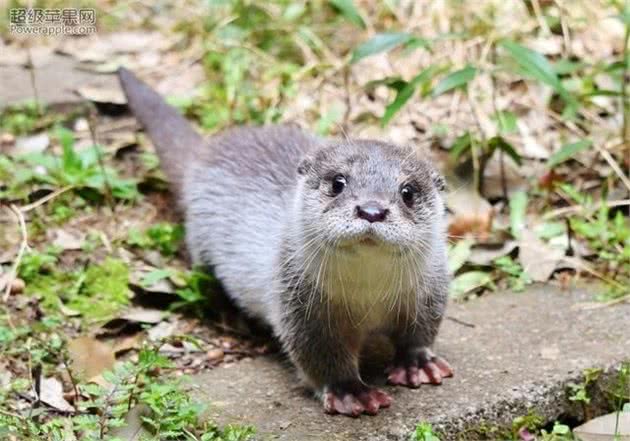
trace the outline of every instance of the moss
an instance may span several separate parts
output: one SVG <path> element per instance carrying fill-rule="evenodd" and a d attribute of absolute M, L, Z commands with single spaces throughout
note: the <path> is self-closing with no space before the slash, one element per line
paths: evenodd
<path fill-rule="evenodd" d="M 89 267 L 85 273 L 79 276 L 83 283 L 77 294 L 67 303 L 70 308 L 79 312 L 86 318 L 102 318 L 110 316 L 129 303 L 130 291 L 128 287 L 129 271 L 127 265 L 119 259 L 107 258 L 103 263 Z"/>
<path fill-rule="evenodd" d="M 128 287 L 129 270 L 126 264 L 119 259 L 107 258 L 102 263 L 91 265 L 87 269 L 69 272 L 58 270 L 31 277 L 26 289 L 26 293 L 37 297 L 41 300 L 43 308 L 49 312 L 61 312 L 65 314 L 81 314 L 85 319 L 94 320 L 104 319 L 112 316 L 129 302 L 131 292 Z"/>

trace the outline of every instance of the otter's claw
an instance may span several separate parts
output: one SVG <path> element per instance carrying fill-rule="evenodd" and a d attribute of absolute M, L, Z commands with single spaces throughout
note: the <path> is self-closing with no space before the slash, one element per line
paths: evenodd
<path fill-rule="evenodd" d="M 327 414 L 341 414 L 353 417 L 357 417 L 364 413 L 371 415 L 376 415 L 380 408 L 385 408 L 390 406 L 392 400 L 390 396 L 384 392 L 378 389 L 369 387 L 362 384 L 354 384 L 329 388 L 324 394 L 324 408 Z"/>
<path fill-rule="evenodd" d="M 442 379 L 453 376 L 453 371 L 448 362 L 440 357 L 435 356 L 425 362 L 420 366 L 416 365 L 399 366 L 393 367 L 387 370 L 389 384 L 416 388 L 423 384 L 442 384 Z"/>

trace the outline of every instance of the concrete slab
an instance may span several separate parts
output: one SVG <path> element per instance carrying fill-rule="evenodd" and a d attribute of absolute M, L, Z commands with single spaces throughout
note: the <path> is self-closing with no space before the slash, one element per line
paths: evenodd
<path fill-rule="evenodd" d="M 76 92 L 79 87 L 88 86 L 105 89 L 114 89 L 119 88 L 118 81 L 114 74 L 99 74 L 80 69 L 80 63 L 70 57 L 57 54 L 52 54 L 35 67 L 35 82 L 40 102 L 50 105 L 76 103 L 84 101 Z M 29 70 L 21 65 L 0 65 L 0 109 L 6 106 L 23 102 L 29 100 L 34 100 L 35 96 Z"/>
<path fill-rule="evenodd" d="M 580 308 L 579 303 L 591 300 L 591 294 L 584 289 L 569 293 L 547 286 L 538 286 L 525 293 L 495 293 L 462 305 L 451 305 L 436 348 L 455 368 L 456 375 L 441 386 L 425 386 L 417 390 L 387 387 L 394 397 L 393 406 L 375 417 L 363 416 L 357 419 L 325 415 L 320 404 L 308 396 L 297 383 L 295 374 L 288 364 L 273 357 L 261 357 L 218 368 L 194 378 L 195 394 L 210 405 L 209 416 L 221 424 L 236 423 L 256 425 L 260 439 L 301 440 L 409 440 L 409 434 L 419 421 L 427 421 L 446 434 L 443 439 L 477 439 L 480 435 L 474 430 L 484 423 L 509 426 L 516 416 L 526 415 L 531 408 L 550 421 L 571 410 L 566 394 L 566 382 L 577 380 L 585 368 L 596 367 L 612 369 L 622 361 L 630 358 L 630 303 L 590 310 Z"/>

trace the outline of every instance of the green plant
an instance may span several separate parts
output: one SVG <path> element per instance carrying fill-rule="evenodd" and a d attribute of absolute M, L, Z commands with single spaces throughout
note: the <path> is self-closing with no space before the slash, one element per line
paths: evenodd
<path fill-rule="evenodd" d="M 621 366 L 612 384 L 607 392 L 611 406 L 617 413 L 616 418 L 615 433 L 618 433 L 620 420 L 622 412 L 630 412 L 630 361 L 625 361 Z"/>
<path fill-rule="evenodd" d="M 500 45 L 508 52 L 511 61 L 515 63 L 514 70 L 524 76 L 534 79 L 551 87 L 563 100 L 565 105 L 563 117 L 572 118 L 578 110 L 579 104 L 574 95 L 569 92 L 554 70 L 552 65 L 545 56 L 531 49 L 509 40 L 503 40 Z"/>
<path fill-rule="evenodd" d="M 21 104 L 22 105 L 11 106 L 3 110 L 0 114 L 0 129 L 16 135 L 23 135 L 34 131 L 38 126 L 38 122 L 42 115 L 42 109 L 40 109 L 36 102 L 32 101 Z"/>
<path fill-rule="evenodd" d="M 58 259 L 53 255 L 34 252 L 25 255 L 17 273 L 27 282 L 25 293 L 39 298 L 44 309 L 50 312 L 63 310 L 67 314 L 81 314 L 84 318 L 95 319 L 100 319 L 109 317 L 129 302 L 130 292 L 128 285 L 129 271 L 127 265 L 119 259 L 108 258 L 97 264 L 91 264 L 86 268 L 67 271 L 51 267 Z"/>
<path fill-rule="evenodd" d="M 412 435 L 411 439 L 414 441 L 440 441 L 440 439 L 434 432 L 432 427 L 430 423 L 423 422 L 418 424 L 417 425 Z"/>
<path fill-rule="evenodd" d="M 547 432 L 544 428 L 541 432 L 541 437 L 542 441 L 572 441 L 575 439 L 573 435 L 569 426 L 556 422 L 553 427 L 552 432 Z"/>
<path fill-rule="evenodd" d="M 520 263 L 516 261 L 510 256 L 503 256 L 493 261 L 495 268 L 503 274 L 507 279 L 509 287 L 514 291 L 523 291 L 527 285 L 533 282 L 527 273 L 526 273 Z"/>
<path fill-rule="evenodd" d="M 583 212 L 578 215 L 574 215 L 569 218 L 570 226 L 575 235 L 587 241 L 588 245 L 596 252 L 600 262 L 605 265 L 605 271 L 611 275 L 607 291 L 598 297 L 602 300 L 613 299 L 627 294 L 627 287 L 630 280 L 630 224 L 624 214 L 619 210 L 613 213 L 609 207 L 603 202 L 607 199 L 602 194 L 602 202 L 595 203 L 590 195 L 584 194 L 578 191 L 572 186 L 568 184 L 561 184 L 559 190 L 569 198 L 583 207 Z"/>
<path fill-rule="evenodd" d="M 174 440 L 195 439 L 211 441 L 236 441 L 249 439 L 255 433 L 252 427 L 229 426 L 222 430 L 209 423 L 203 422 L 199 419 L 203 406 L 199 403 L 194 402 L 184 388 L 182 381 L 160 373 L 171 366 L 170 362 L 157 352 L 158 347 L 146 347 L 140 351 L 137 362 L 123 362 L 116 365 L 113 370 L 102 374 L 108 386 L 92 383 L 81 383 L 77 385 L 81 393 L 76 411 L 64 417 L 40 412 L 36 416 L 24 417 L 12 412 L 0 412 L 0 435 L 24 437 L 19 439 L 42 439 L 63 440 L 72 435 L 87 440 L 116 439 L 116 430 L 126 424 L 130 410 L 140 405 L 146 410 L 140 418 L 151 440 Z M 0 395 L 0 403 L 7 405 L 8 397 Z M 20 384 L 13 384 L 12 389 L 20 388 Z"/>
<path fill-rule="evenodd" d="M 158 223 L 141 232 L 136 229 L 131 229 L 128 234 L 127 243 L 130 245 L 145 249 L 157 249 L 162 254 L 166 256 L 173 256 L 177 251 L 184 237 L 184 231 L 182 226 L 178 224 L 162 223 Z"/>
<path fill-rule="evenodd" d="M 26 282 L 32 282 L 39 276 L 43 274 L 48 274 L 53 271 L 53 266 L 57 261 L 59 250 L 53 247 L 49 247 L 44 251 L 40 252 L 35 250 L 31 250 L 23 255 L 18 270 L 18 275 Z"/>
<path fill-rule="evenodd" d="M 538 432 L 544 424 L 544 419 L 539 415 L 533 411 L 529 411 L 527 415 L 517 417 L 513 420 L 512 425 L 512 429 L 511 434 L 513 439 L 517 439 L 522 438 L 518 435 L 524 431 L 531 433 Z"/>
<path fill-rule="evenodd" d="M 101 146 L 94 146 L 80 150 L 75 149 L 74 133 L 69 130 L 59 126 L 54 131 L 56 137 L 62 148 L 61 157 L 50 152 L 28 153 L 11 158 L 4 156 L 0 156 L 0 176 L 11 173 L 14 177 L 10 182 L 8 189 L 0 192 L 0 197 L 22 198 L 29 185 L 35 183 L 52 185 L 58 187 L 72 186 L 84 197 L 90 199 L 97 199 L 103 196 L 110 196 L 117 199 L 128 200 L 138 199 L 140 195 L 134 180 L 121 178 L 113 168 L 105 166 L 102 161 L 103 152 Z"/>
<path fill-rule="evenodd" d="M 572 401 L 580 402 L 584 404 L 590 404 L 591 398 L 588 393 L 589 387 L 597 381 L 602 373 L 601 369 L 595 368 L 589 368 L 585 369 L 583 373 L 584 377 L 583 381 L 579 383 L 569 383 L 569 389 L 571 392 L 569 399 Z"/>

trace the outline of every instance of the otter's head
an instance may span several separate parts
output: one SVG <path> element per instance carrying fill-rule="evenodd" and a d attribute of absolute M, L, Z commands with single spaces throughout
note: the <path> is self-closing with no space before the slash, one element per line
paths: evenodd
<path fill-rule="evenodd" d="M 444 180 L 428 161 L 422 158 L 417 149 L 368 140 L 350 140 L 346 141 L 332 141 L 310 152 L 300 165 L 298 171 L 301 176 L 301 189 L 298 193 L 298 204 L 302 225 L 308 239 L 318 242 L 313 246 L 324 245 L 341 250 L 380 246 L 394 250 L 423 252 L 438 240 L 443 240 L 444 206 L 440 192 L 444 189 Z"/>

